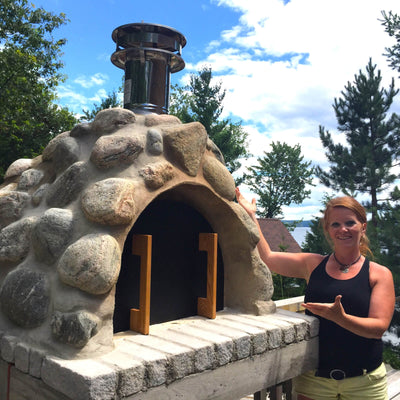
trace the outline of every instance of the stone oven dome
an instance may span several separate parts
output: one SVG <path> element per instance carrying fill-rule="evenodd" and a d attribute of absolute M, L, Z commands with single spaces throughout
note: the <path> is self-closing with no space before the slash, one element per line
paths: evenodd
<path fill-rule="evenodd" d="M 6 334 L 18 343 L 45 350 L 63 358 L 86 357 L 107 352 L 113 348 L 113 317 L 115 301 L 115 288 L 120 273 L 122 252 L 127 236 L 144 210 L 160 196 L 189 205 L 202 215 L 216 233 L 224 262 L 224 306 L 254 314 L 265 314 L 274 310 L 271 278 L 268 270 L 262 262 L 255 247 L 259 239 L 256 227 L 244 211 L 234 201 L 234 181 L 224 164 L 222 155 L 200 123 L 182 124 L 175 116 L 150 114 L 140 115 L 126 109 L 115 108 L 100 111 L 92 123 L 79 124 L 70 131 L 58 135 L 44 149 L 43 154 L 32 160 L 17 160 L 7 170 L 4 183 L 0 187 L 0 334 Z"/>

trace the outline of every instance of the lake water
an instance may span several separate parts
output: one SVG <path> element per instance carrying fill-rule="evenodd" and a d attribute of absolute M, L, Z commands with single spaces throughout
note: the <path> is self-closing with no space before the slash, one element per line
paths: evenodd
<path fill-rule="evenodd" d="M 309 227 L 298 227 L 294 229 L 291 233 L 294 238 L 299 245 L 302 246 L 303 242 L 305 241 L 305 237 L 308 231 L 309 233 L 310 229 Z"/>

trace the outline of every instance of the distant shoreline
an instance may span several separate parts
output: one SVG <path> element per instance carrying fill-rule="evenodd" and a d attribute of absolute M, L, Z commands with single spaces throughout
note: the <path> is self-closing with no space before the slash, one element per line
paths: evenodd
<path fill-rule="evenodd" d="M 308 221 L 303 221 L 299 222 L 296 226 L 296 228 L 303 227 L 310 227 L 312 221 L 310 220 L 306 220 Z M 297 221 L 293 220 L 282 220 L 283 223 L 287 223 L 291 224 Z"/>

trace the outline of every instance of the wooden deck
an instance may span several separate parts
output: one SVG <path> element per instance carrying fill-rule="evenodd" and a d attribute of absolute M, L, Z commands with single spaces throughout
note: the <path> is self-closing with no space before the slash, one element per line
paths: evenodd
<path fill-rule="evenodd" d="M 389 400 L 400 400 L 400 370 L 393 370 L 393 369 L 388 371 L 387 377 L 388 381 L 388 394 Z"/>

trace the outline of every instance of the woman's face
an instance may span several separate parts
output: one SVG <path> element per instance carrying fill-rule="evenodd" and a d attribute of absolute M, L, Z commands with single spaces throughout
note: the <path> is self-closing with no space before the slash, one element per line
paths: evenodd
<path fill-rule="evenodd" d="M 351 247 L 355 246 L 359 247 L 362 235 L 365 233 L 366 228 L 366 224 L 360 222 L 354 212 L 344 207 L 333 207 L 329 213 L 328 232 L 330 237 L 333 242 L 335 250 L 338 247 Z"/>

